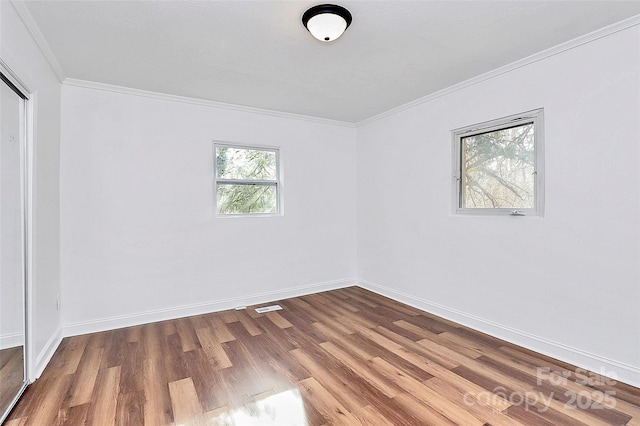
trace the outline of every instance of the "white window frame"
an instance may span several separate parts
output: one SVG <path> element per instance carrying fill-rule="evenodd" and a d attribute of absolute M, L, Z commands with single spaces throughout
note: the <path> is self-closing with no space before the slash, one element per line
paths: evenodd
<path fill-rule="evenodd" d="M 258 217 L 266 217 L 283 216 L 283 211 L 282 190 L 283 186 L 282 181 L 282 166 L 280 152 L 280 148 L 275 146 L 253 145 L 241 144 L 219 141 L 214 141 L 213 146 L 213 168 L 214 186 L 215 214 L 217 218 Z M 276 180 L 257 180 L 235 179 L 221 179 L 217 177 L 217 147 L 274 152 L 276 157 Z M 231 213 L 219 214 L 218 209 L 217 188 L 219 183 L 245 185 L 262 185 L 275 186 L 276 190 L 276 211 L 272 213 Z"/>
<path fill-rule="evenodd" d="M 452 130 L 452 167 L 453 172 L 452 183 L 452 211 L 454 215 L 489 216 L 510 216 L 514 217 L 527 216 L 533 216 L 542 217 L 544 209 L 544 110 L 542 108 L 534 110 Z M 526 124 L 534 123 L 534 208 L 462 208 L 462 138 Z"/>

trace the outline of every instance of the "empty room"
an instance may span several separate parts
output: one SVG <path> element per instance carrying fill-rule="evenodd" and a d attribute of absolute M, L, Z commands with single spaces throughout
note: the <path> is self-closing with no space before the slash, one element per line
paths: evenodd
<path fill-rule="evenodd" d="M 239 425 L 640 425 L 640 1 L 387 1 L 345 0 L 338 3 L 268 0 L 178 1 L 0 0 L 0 425 Z"/>

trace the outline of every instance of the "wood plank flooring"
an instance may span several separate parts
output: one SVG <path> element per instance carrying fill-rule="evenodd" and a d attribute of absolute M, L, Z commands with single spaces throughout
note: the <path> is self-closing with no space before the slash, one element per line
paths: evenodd
<path fill-rule="evenodd" d="M 31 385 L 9 417 L 8 425 L 276 425 L 640 425 L 640 389 L 597 376 L 560 361 L 548 358 L 356 287 L 277 301 L 284 309 L 259 315 L 252 309 L 219 312 L 64 339 L 41 378 Z"/>
<path fill-rule="evenodd" d="M 24 367 L 23 346 L 18 346 L 0 350 L 0 417 L 13 401 L 16 395 L 23 385 L 24 379 Z"/>

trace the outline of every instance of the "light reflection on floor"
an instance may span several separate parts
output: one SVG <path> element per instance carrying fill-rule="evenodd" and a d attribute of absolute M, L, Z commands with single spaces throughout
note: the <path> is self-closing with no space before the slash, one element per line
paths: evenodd
<path fill-rule="evenodd" d="M 286 391 L 261 398 L 241 408 L 220 413 L 220 410 L 213 410 L 218 413 L 216 416 L 205 419 L 194 419 L 194 422 L 189 422 L 188 425 L 244 426 L 308 426 L 304 405 L 300 392 L 296 389 L 291 389 Z"/>

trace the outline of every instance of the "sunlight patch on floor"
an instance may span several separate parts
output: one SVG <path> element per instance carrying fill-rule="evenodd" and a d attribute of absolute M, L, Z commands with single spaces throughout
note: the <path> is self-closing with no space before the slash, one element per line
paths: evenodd
<path fill-rule="evenodd" d="M 220 414 L 205 423 L 208 425 L 241 426 L 308 426 L 308 423 L 303 401 L 299 391 L 296 389 L 291 389 L 286 391 L 271 395 L 257 400 L 250 404 L 238 409 Z"/>

